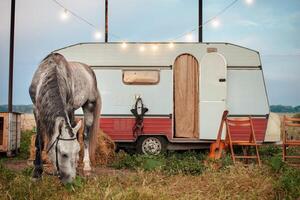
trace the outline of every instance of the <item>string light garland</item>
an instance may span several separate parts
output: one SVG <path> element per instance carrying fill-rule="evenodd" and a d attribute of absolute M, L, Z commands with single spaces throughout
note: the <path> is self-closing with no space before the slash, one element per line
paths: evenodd
<path fill-rule="evenodd" d="M 172 39 L 170 40 L 173 41 L 177 40 L 187 35 L 188 34 L 190 34 L 194 32 L 200 28 L 201 28 L 206 25 L 212 22 L 214 22 L 212 21 L 218 18 L 218 17 L 224 13 L 238 2 L 240 0 L 235 0 L 233 1 L 220 11 L 214 16 L 210 18 L 203 23 L 202 24 L 202 25 L 196 27 L 189 31 L 187 31 L 183 33 Z"/>
<path fill-rule="evenodd" d="M 73 11 L 69 9 L 62 4 L 58 1 L 56 0 L 52 0 L 53 2 L 63 9 L 63 13 L 61 14 L 61 18 L 64 22 L 65 21 L 69 18 L 69 15 L 71 15 L 79 20 L 83 22 L 89 26 L 94 29 L 94 38 L 97 40 L 101 39 L 102 36 L 100 31 L 98 29 L 94 24 L 90 22 L 86 19 L 80 16 L 80 15 Z"/>
<path fill-rule="evenodd" d="M 177 36 L 166 41 L 170 43 L 168 45 L 170 49 L 174 48 L 174 42 L 172 41 L 175 41 L 183 37 L 185 37 L 186 41 L 190 42 L 193 41 L 194 37 L 193 32 L 194 32 L 206 25 L 210 23 L 213 28 L 218 28 L 220 25 L 220 20 L 217 18 L 224 13 L 238 2 L 240 0 L 233 0 L 233 1 L 221 10 L 215 15 L 207 20 L 201 25 L 196 27 Z M 53 2 L 63 9 L 63 13 L 61 14 L 61 18 L 64 22 L 65 21 L 69 18 L 69 14 L 76 18 L 88 25 L 95 30 L 94 34 L 94 38 L 98 40 L 102 38 L 102 35 L 98 28 L 92 23 L 85 18 L 81 17 L 80 15 L 64 6 L 64 5 L 57 0 L 52 0 Z M 121 39 L 123 38 L 119 36 L 112 33 L 109 33 L 109 35 L 117 39 L 123 40 Z M 244 0 L 244 2 L 248 5 L 252 5 L 254 2 L 254 0 Z M 124 50 L 127 46 L 127 42 L 122 42 L 121 46 Z M 151 47 L 154 52 L 158 49 L 158 45 L 155 45 Z M 141 45 L 139 49 L 141 52 L 145 51 L 145 47 Z"/>

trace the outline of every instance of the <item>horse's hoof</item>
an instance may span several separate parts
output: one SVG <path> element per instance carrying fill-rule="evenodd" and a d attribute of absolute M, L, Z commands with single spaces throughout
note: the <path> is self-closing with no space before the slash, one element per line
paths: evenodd
<path fill-rule="evenodd" d="M 32 179 L 35 180 L 40 180 L 42 178 L 42 174 L 43 172 L 42 168 L 38 167 L 39 168 L 34 168 L 32 175 Z"/>
<path fill-rule="evenodd" d="M 84 165 L 83 170 L 84 171 L 91 171 L 92 169 L 90 165 Z"/>
<path fill-rule="evenodd" d="M 83 170 L 83 175 L 86 176 L 90 176 L 92 171 L 90 170 Z"/>
<path fill-rule="evenodd" d="M 37 178 L 33 177 L 31 177 L 31 179 L 33 182 L 37 182 L 41 180 L 43 178 L 41 177 Z"/>

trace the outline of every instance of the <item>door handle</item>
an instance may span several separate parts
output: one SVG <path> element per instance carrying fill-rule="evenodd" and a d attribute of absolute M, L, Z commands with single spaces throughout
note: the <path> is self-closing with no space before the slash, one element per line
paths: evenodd
<path fill-rule="evenodd" d="M 219 82 L 226 82 L 226 79 L 225 78 L 221 78 L 220 77 Z"/>

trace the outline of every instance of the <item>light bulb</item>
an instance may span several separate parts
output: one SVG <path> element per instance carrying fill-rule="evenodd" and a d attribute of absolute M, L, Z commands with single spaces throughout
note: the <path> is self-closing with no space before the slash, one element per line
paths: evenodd
<path fill-rule="evenodd" d="M 60 17 L 62 21 L 66 21 L 69 17 L 69 13 L 67 9 L 63 9 L 65 10 L 61 13 Z"/>
<path fill-rule="evenodd" d="M 124 50 L 127 46 L 127 43 L 125 42 L 124 41 L 121 45 L 121 46 Z"/>
<path fill-rule="evenodd" d="M 254 2 L 254 0 L 245 0 L 245 3 L 248 5 L 252 5 Z"/>
<path fill-rule="evenodd" d="M 218 28 L 220 25 L 220 21 L 216 18 L 215 20 L 214 18 L 211 22 L 212 27 L 214 28 Z"/>
<path fill-rule="evenodd" d="M 94 38 L 97 40 L 101 39 L 102 35 L 101 36 L 101 32 L 97 31 L 94 33 Z"/>
<path fill-rule="evenodd" d="M 157 51 L 158 49 L 158 45 L 154 44 L 153 46 L 152 44 L 152 49 L 153 51 Z"/>
<path fill-rule="evenodd" d="M 169 43 L 169 48 L 174 48 L 174 43 L 172 42 Z"/>
<path fill-rule="evenodd" d="M 193 34 L 190 33 L 185 36 L 186 41 L 190 42 L 193 41 L 194 37 L 193 38 Z"/>
<path fill-rule="evenodd" d="M 139 50 L 142 52 L 146 51 L 145 50 L 145 47 L 144 46 L 140 46 Z"/>

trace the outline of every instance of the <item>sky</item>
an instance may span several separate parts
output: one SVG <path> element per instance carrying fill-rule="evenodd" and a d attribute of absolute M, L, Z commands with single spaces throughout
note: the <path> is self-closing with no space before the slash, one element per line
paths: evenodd
<path fill-rule="evenodd" d="M 228 42 L 247 47 L 259 51 L 261 56 L 270 105 L 300 105 L 300 0 L 253 0 L 252 4 L 248 5 L 245 0 L 240 0 L 218 18 L 220 25 L 216 28 L 209 24 L 203 26 L 203 42 Z M 77 43 L 103 41 L 103 36 L 99 41 L 94 38 L 95 30 L 81 21 L 71 16 L 65 21 L 61 20 L 62 9 L 51 0 L 16 0 L 15 49 L 14 83 L 13 104 L 31 104 L 28 90 L 33 74 L 39 63 L 46 55 L 54 50 Z M 109 0 L 109 41 L 119 41 L 124 40 L 133 42 L 154 41 L 168 41 L 197 27 L 198 21 L 198 0 Z M 10 6 L 11 0 L 0 0 L 0 104 L 7 104 L 9 45 L 10 15 Z M 57 0 L 62 4 L 86 19 L 96 26 L 103 34 L 104 26 L 104 0 Z M 204 21 L 214 16 L 234 0 L 205 0 L 203 9 Z M 193 32 L 193 40 L 197 41 L 198 32 Z M 177 41 L 186 41 L 184 36 Z"/>

